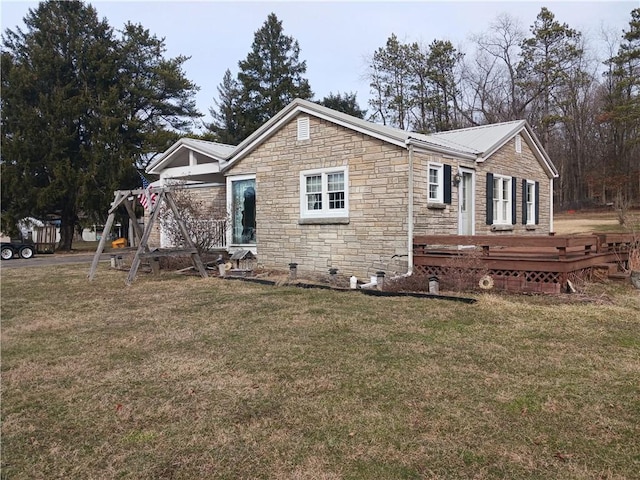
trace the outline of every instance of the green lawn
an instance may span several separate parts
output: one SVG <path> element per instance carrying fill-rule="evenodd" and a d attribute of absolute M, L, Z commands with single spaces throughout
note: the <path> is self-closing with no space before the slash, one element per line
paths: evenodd
<path fill-rule="evenodd" d="M 132 287 L 124 287 L 125 272 L 112 271 L 102 264 L 93 283 L 86 281 L 88 266 L 12 269 L 2 271 L 2 479 L 156 479 L 235 478 L 304 479 L 446 479 L 469 478 L 610 479 L 639 478 L 640 453 L 640 298 L 637 291 L 623 284 L 590 285 L 586 295 L 568 297 L 479 295 L 475 305 L 429 299 L 372 297 L 353 292 L 310 290 L 163 274 L 157 277 L 142 274 Z"/>

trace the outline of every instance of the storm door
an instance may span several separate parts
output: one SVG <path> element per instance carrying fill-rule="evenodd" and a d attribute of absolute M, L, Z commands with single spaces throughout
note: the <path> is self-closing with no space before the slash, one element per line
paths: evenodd
<path fill-rule="evenodd" d="M 458 188 L 459 200 L 459 235 L 474 235 L 475 231 L 474 226 L 474 213 L 475 209 L 474 200 L 474 171 L 461 168 L 459 169 L 460 181 Z"/>
<path fill-rule="evenodd" d="M 255 178 L 241 178 L 239 179 L 231 179 L 230 197 L 230 205 L 231 225 L 232 229 L 231 236 L 231 244 L 236 245 L 256 245 L 256 199 Z"/>

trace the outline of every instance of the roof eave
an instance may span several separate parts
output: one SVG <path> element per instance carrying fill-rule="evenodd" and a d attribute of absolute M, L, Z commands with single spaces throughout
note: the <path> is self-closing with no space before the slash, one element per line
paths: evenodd
<path fill-rule="evenodd" d="M 407 146 L 411 145 L 427 152 L 431 152 L 440 153 L 447 155 L 455 156 L 460 158 L 472 160 L 476 160 L 478 155 L 471 153 L 462 152 L 444 147 L 435 145 L 431 143 L 418 139 L 410 137 L 405 142 Z"/>
<path fill-rule="evenodd" d="M 148 166 L 145 170 L 146 173 L 153 174 L 160 174 L 162 170 L 164 170 L 170 162 L 174 154 L 178 152 L 182 149 L 187 149 L 210 158 L 221 164 L 231 155 L 224 157 L 219 155 L 211 154 L 210 152 L 206 152 L 191 145 L 186 144 L 180 139 L 175 143 L 154 163 Z M 234 153 L 233 149 L 230 153 Z"/>

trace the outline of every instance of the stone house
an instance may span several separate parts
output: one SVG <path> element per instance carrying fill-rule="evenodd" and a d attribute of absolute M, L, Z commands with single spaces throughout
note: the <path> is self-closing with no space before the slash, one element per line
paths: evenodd
<path fill-rule="evenodd" d="M 184 180 L 212 205 L 226 208 L 229 218 L 226 247 L 230 252 L 247 248 L 257 254 L 258 264 L 266 268 L 284 270 L 292 262 L 297 263 L 299 272 L 326 272 L 328 268 L 336 268 L 343 274 L 367 278 L 379 270 L 400 273 L 412 270 L 412 238 L 416 235 L 443 234 L 460 235 L 492 234 L 545 235 L 553 231 L 553 182 L 558 172 L 526 121 L 516 121 L 425 135 L 405 131 L 368 122 L 297 98 L 237 147 L 190 139 L 181 139 L 148 168 L 146 172 L 160 175 L 160 185 L 177 178 Z M 162 243 L 159 231 L 154 241 Z"/>

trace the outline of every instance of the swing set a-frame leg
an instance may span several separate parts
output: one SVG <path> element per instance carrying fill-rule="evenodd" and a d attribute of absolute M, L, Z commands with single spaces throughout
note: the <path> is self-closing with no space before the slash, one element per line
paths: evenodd
<path fill-rule="evenodd" d="M 109 238 L 115 217 L 115 213 L 117 209 L 121 204 L 129 202 L 128 198 L 131 193 L 130 191 L 116 191 L 114 197 L 114 201 L 112 202 L 108 217 L 104 227 L 102 236 L 93 259 L 91 267 L 88 276 L 88 278 L 91 282 L 95 276 L 96 270 L 102 253 L 103 253 L 107 238 Z"/>
<path fill-rule="evenodd" d="M 148 250 L 148 241 L 154 224 L 160 212 L 160 206 L 166 195 L 164 191 L 161 191 L 158 196 L 154 204 L 152 212 L 149 221 L 146 225 L 141 239 L 135 255 L 128 275 L 125 284 L 129 287 L 133 282 L 134 280 L 141 262 L 141 255 Z"/>

